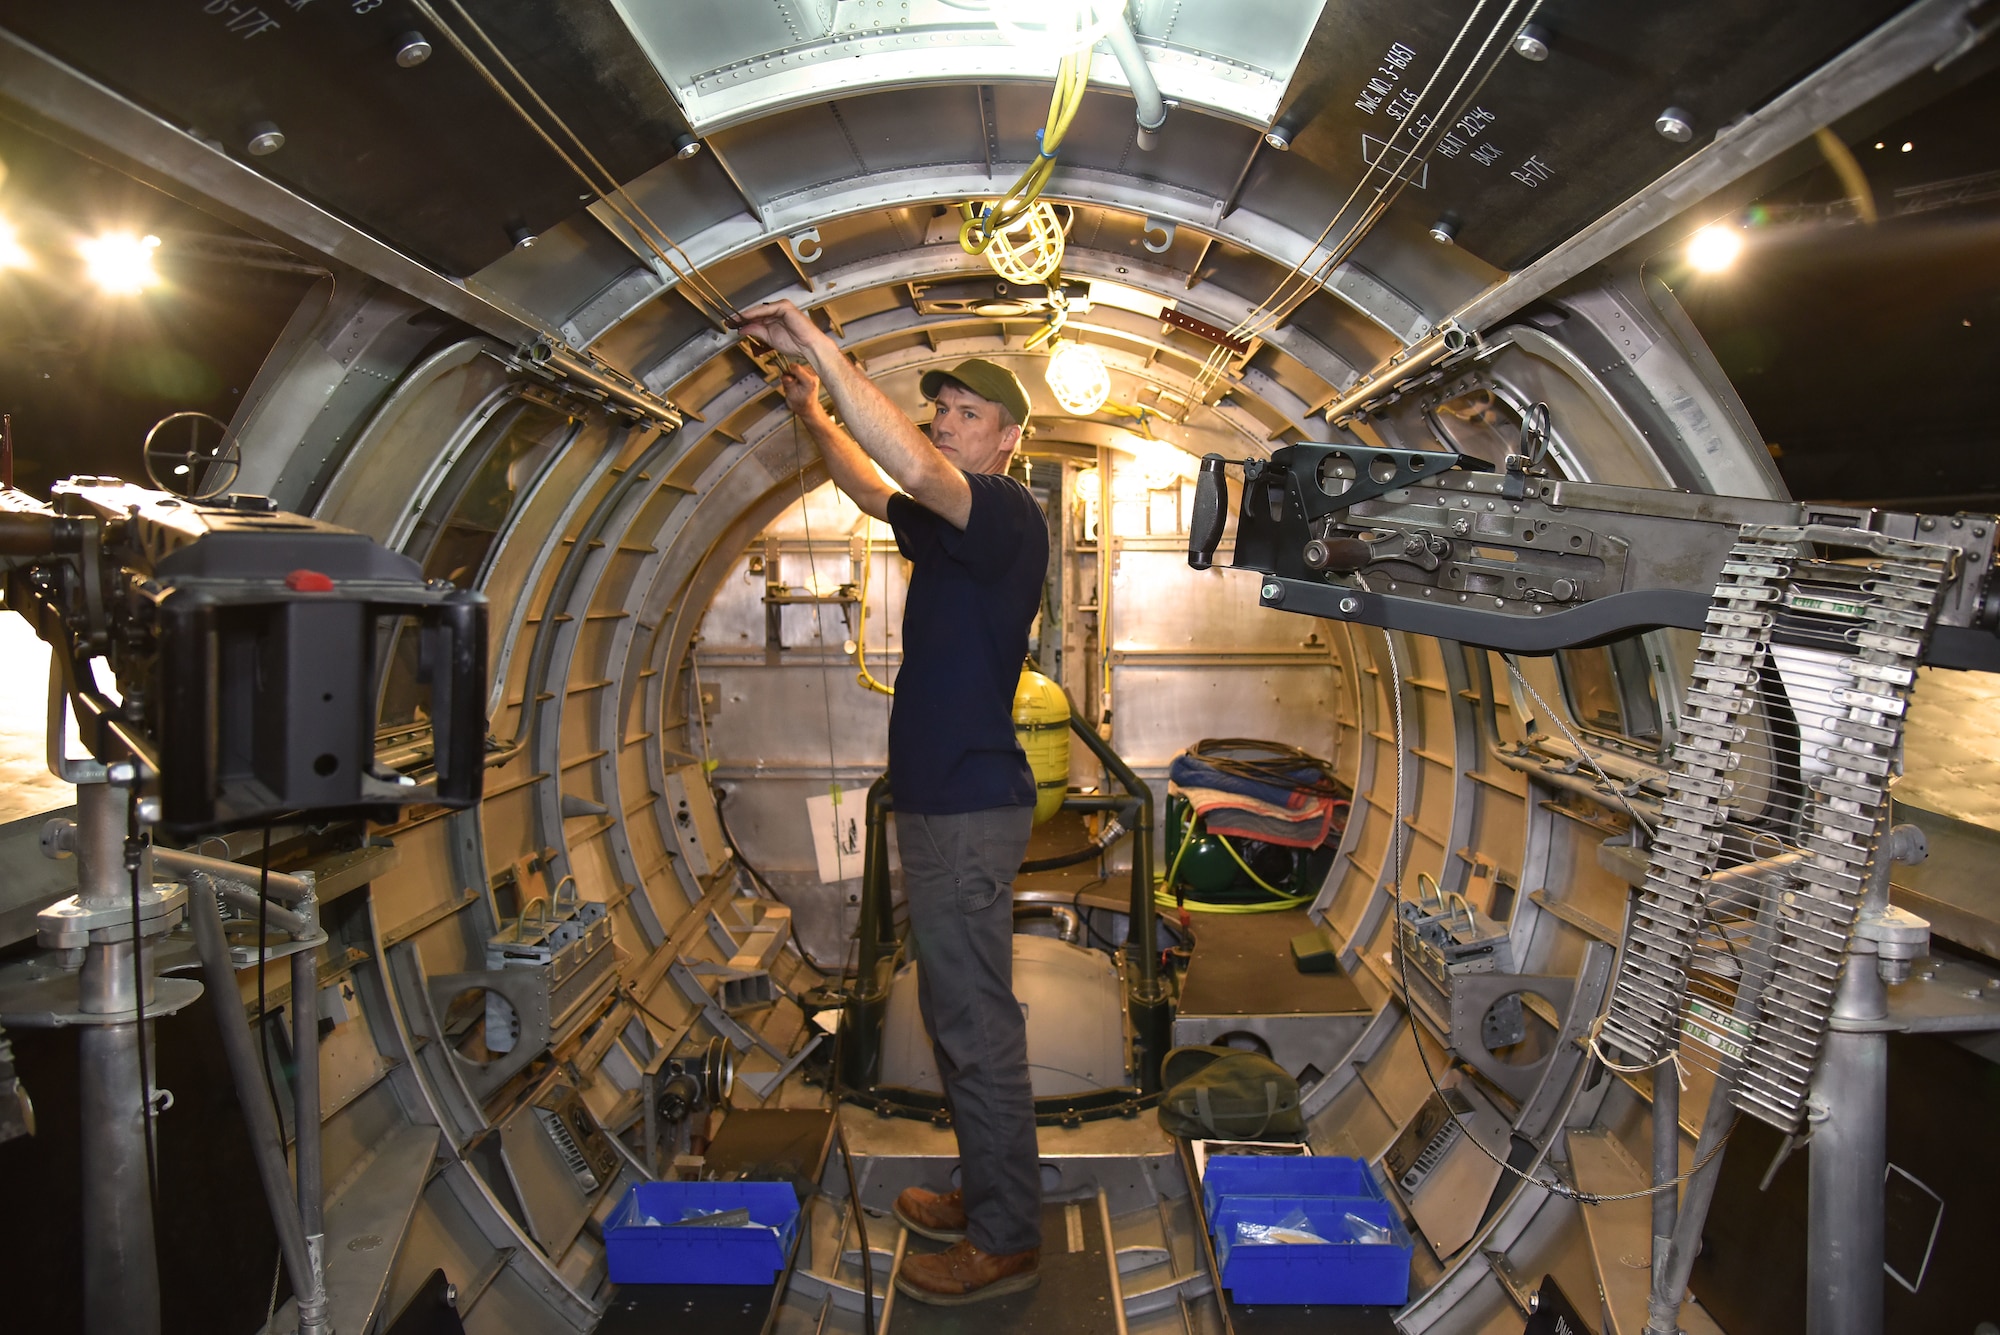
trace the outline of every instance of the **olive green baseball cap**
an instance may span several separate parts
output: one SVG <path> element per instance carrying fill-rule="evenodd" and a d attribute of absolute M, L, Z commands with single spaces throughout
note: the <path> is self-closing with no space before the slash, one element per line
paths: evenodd
<path fill-rule="evenodd" d="M 1000 405 L 1012 415 L 1017 425 L 1027 427 L 1031 411 L 1030 399 L 1021 381 L 1012 371 L 984 359 L 967 359 L 948 371 L 934 370 L 924 374 L 919 385 L 925 399 L 934 401 L 945 385 L 954 382 L 977 396 Z"/>

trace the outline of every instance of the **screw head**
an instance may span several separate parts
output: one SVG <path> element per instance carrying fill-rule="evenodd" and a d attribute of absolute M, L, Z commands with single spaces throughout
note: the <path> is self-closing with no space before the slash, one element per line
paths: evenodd
<path fill-rule="evenodd" d="M 1692 114 L 1677 107 L 1669 107 L 1656 118 L 1655 129 L 1662 136 L 1675 143 L 1689 143 L 1695 134 Z"/>
<path fill-rule="evenodd" d="M 1359 599 L 1352 596 L 1346 596 L 1339 601 L 1339 609 L 1343 614 L 1354 615 L 1360 608 Z"/>
<path fill-rule="evenodd" d="M 1523 26 L 1513 39 L 1512 48 L 1515 53 L 1532 62 L 1546 61 L 1550 52 L 1547 31 L 1539 25 L 1531 23 Z"/>
<path fill-rule="evenodd" d="M 111 784 L 121 786 L 131 785 L 137 778 L 137 768 L 131 761 L 117 761 L 107 767 L 107 778 Z"/>
<path fill-rule="evenodd" d="M 1281 124 L 1274 126 L 1265 133 L 1264 140 L 1267 145 L 1277 151 L 1289 151 L 1291 146 L 1293 133 L 1290 128 Z"/>
<path fill-rule="evenodd" d="M 286 137 L 275 124 L 264 122 L 252 128 L 251 136 L 247 144 L 247 152 L 252 156 L 262 157 L 277 152 L 286 143 Z"/>
<path fill-rule="evenodd" d="M 419 32 L 412 31 L 398 37 L 395 59 L 397 66 L 404 68 L 414 68 L 426 62 L 433 53 L 433 47 L 426 37 Z"/>
<path fill-rule="evenodd" d="M 1435 243 L 1448 246 L 1454 244 L 1458 229 L 1458 221 L 1453 217 L 1448 215 L 1440 218 L 1431 225 L 1428 234 Z"/>
<path fill-rule="evenodd" d="M 699 154 L 703 148 L 703 141 L 691 134 L 684 134 L 676 141 L 675 150 L 675 157 L 679 160 L 688 160 Z"/>
<path fill-rule="evenodd" d="M 1264 600 L 1272 602 L 1282 602 L 1284 591 L 1282 585 L 1275 583 L 1267 583 L 1262 586 L 1261 593 Z"/>

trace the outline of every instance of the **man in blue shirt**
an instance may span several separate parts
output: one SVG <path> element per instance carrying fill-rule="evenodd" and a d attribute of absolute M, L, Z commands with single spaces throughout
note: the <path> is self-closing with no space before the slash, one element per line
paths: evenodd
<path fill-rule="evenodd" d="M 784 376 L 785 398 L 818 445 L 833 480 L 866 514 L 890 524 L 912 569 L 904 614 L 904 649 L 890 725 L 889 772 L 906 895 L 919 954 L 919 997 L 960 1149 L 960 1189 L 943 1195 L 913 1188 L 897 1198 L 896 1213 L 912 1231 L 953 1245 L 943 1253 L 907 1253 L 896 1280 L 900 1291 L 924 1303 L 963 1304 L 1031 1287 L 1038 1281 L 1040 1175 L 1024 1018 L 1011 988 L 1013 882 L 1028 844 L 1035 794 L 1033 777 L 1012 728 L 1011 707 L 1032 621 L 1040 607 L 1048 557 L 1046 521 L 1027 488 L 1004 474 L 1030 414 L 1026 392 L 1011 371 L 977 358 L 923 377 L 922 390 L 936 407 L 928 438 L 795 305 L 779 301 L 744 312 L 743 330 L 795 360 Z M 822 382 L 846 429 L 819 403 Z"/>

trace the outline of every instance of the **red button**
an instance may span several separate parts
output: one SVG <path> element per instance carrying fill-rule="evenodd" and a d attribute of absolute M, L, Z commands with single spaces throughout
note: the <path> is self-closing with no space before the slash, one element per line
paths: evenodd
<path fill-rule="evenodd" d="M 334 581 L 328 576 L 320 572 L 304 569 L 298 569 L 289 573 L 285 581 L 288 588 L 296 592 L 305 593 L 328 593 L 334 590 Z"/>

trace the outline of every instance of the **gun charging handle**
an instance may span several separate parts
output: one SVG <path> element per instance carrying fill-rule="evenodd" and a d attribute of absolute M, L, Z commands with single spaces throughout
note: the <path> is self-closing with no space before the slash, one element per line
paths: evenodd
<path fill-rule="evenodd" d="M 1229 493 L 1225 472 L 1228 461 L 1217 453 L 1207 453 L 1200 462 L 1189 528 L 1188 564 L 1195 570 L 1206 570 L 1212 567 L 1214 554 L 1223 535 L 1229 504 Z"/>

